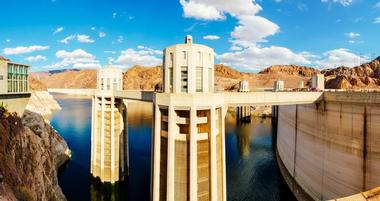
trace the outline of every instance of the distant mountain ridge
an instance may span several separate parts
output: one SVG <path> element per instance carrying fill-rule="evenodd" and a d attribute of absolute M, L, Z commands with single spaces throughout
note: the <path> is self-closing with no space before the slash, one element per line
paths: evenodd
<path fill-rule="evenodd" d="M 291 65 L 277 65 L 269 67 L 257 73 L 248 73 L 239 71 L 226 65 L 220 64 L 215 64 L 215 84 L 217 90 L 237 90 L 239 80 L 246 80 L 250 83 L 250 88 L 271 88 L 275 80 L 280 79 L 285 80 L 285 87 L 292 88 L 297 88 L 299 84 L 302 80 L 306 86 L 313 74 L 320 73 L 324 74 L 326 79 L 326 88 L 333 89 L 380 89 L 380 56 L 371 62 L 352 68 L 346 67 L 340 67 L 331 69 L 319 70 L 311 67 Z M 96 88 L 96 70 L 80 69 L 66 69 L 56 71 L 32 73 L 31 77 L 37 78 L 35 80 L 50 88 Z M 124 81 L 124 89 L 152 90 L 162 87 L 162 71 L 161 66 L 147 67 L 137 65 L 128 69 L 123 75 Z"/>

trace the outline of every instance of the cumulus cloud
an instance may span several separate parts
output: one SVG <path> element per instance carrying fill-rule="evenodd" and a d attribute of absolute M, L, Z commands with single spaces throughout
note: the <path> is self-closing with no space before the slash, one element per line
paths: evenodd
<path fill-rule="evenodd" d="M 91 37 L 87 35 L 78 35 L 76 36 L 78 41 L 78 42 L 87 43 L 92 43 L 95 41 L 89 38 Z"/>
<path fill-rule="evenodd" d="M 75 34 L 77 35 L 72 35 L 68 36 L 60 41 L 59 42 L 64 44 L 68 44 L 69 42 L 73 40 L 77 40 L 78 42 L 85 43 L 91 43 L 95 42 L 94 40 L 89 37 L 91 36 L 80 34 Z"/>
<path fill-rule="evenodd" d="M 340 49 L 336 49 L 325 52 L 322 59 L 315 62 L 316 65 L 322 68 L 330 68 L 342 66 L 351 67 L 353 67 L 369 61 L 369 57 L 357 55 L 351 52 L 350 50 L 342 48 L 338 48 Z"/>
<path fill-rule="evenodd" d="M 65 29 L 62 27 L 58 27 L 53 33 L 54 35 L 63 31 Z"/>
<path fill-rule="evenodd" d="M 40 55 L 35 55 L 37 56 L 30 56 L 25 58 L 25 60 L 31 62 L 45 61 L 48 59 L 44 56 Z"/>
<path fill-rule="evenodd" d="M 134 65 L 153 66 L 158 65 L 162 63 L 162 61 L 161 57 L 162 51 L 156 50 L 142 46 L 138 46 L 137 49 L 138 50 L 131 48 L 121 51 L 121 52 L 120 56 L 116 59 L 116 62 L 121 65 L 128 67 L 130 67 Z"/>
<path fill-rule="evenodd" d="M 220 39 L 220 37 L 216 35 L 207 35 L 202 37 L 204 38 L 202 39 L 211 40 L 216 40 Z"/>
<path fill-rule="evenodd" d="M 64 50 L 60 50 L 56 52 L 56 56 L 59 61 L 60 59 L 60 61 L 52 65 L 45 66 L 45 68 L 62 68 L 66 67 L 81 68 L 99 68 L 100 66 L 98 59 L 97 61 L 95 56 L 81 49 L 77 49 L 71 52 Z"/>
<path fill-rule="evenodd" d="M 217 55 L 217 59 L 222 63 L 228 65 L 237 67 L 248 70 L 255 70 L 257 71 L 263 68 L 273 65 L 295 64 L 302 65 L 307 65 L 312 63 L 309 58 L 313 56 L 307 52 L 297 53 L 293 52 L 287 48 L 275 46 L 266 47 L 262 48 L 254 46 L 239 51 L 229 52 L 219 55 Z"/>
<path fill-rule="evenodd" d="M 13 48 L 7 48 L 3 49 L 3 53 L 6 55 L 15 55 L 29 53 L 36 51 L 40 51 L 49 49 L 49 46 L 46 46 L 35 45 L 31 46 L 20 46 Z"/>
<path fill-rule="evenodd" d="M 321 0 L 321 2 L 326 3 L 338 3 L 345 7 L 350 6 L 353 2 L 353 0 Z"/>

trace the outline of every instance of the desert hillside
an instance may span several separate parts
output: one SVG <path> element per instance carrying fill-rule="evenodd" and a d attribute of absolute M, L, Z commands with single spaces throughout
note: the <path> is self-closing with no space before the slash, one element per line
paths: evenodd
<path fill-rule="evenodd" d="M 228 90 L 232 91 L 237 90 L 238 84 L 240 80 L 245 80 L 249 81 L 251 89 L 256 88 L 272 88 L 275 80 L 280 79 L 284 80 L 286 88 L 297 88 L 302 80 L 306 86 L 309 82 L 312 75 L 316 73 L 321 73 L 325 75 L 326 79 L 326 88 L 333 89 L 376 89 L 380 88 L 380 56 L 378 58 L 368 63 L 352 68 L 344 67 L 340 67 L 332 69 L 327 69 L 320 71 L 317 69 L 309 67 L 292 65 L 279 65 L 269 67 L 257 73 L 249 73 L 241 72 L 228 66 L 220 64 L 215 65 L 215 84 L 217 90 Z M 96 70 L 59 70 L 61 71 L 32 73 L 31 77 L 31 87 L 33 90 L 40 89 L 44 89 L 44 85 L 50 88 L 96 88 Z M 162 73 L 161 66 L 150 67 L 134 66 L 124 73 L 124 89 L 152 90 L 156 88 L 161 88 L 162 82 Z"/>

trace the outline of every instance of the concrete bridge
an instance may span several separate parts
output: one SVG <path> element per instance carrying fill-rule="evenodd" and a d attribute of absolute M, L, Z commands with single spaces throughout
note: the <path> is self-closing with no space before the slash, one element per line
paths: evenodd
<path fill-rule="evenodd" d="M 207 99 L 208 98 L 216 95 L 220 98 L 223 98 L 225 104 L 230 107 L 249 106 L 274 105 L 286 105 L 305 104 L 309 104 L 314 103 L 323 99 L 323 92 L 287 92 L 285 91 L 281 92 L 260 91 L 256 92 L 248 92 L 244 93 L 236 92 L 229 92 L 213 93 L 199 94 L 198 97 Z M 162 92 L 149 91 L 137 90 L 131 90 L 111 91 L 113 92 L 105 91 L 97 91 L 94 89 L 48 89 L 49 92 L 62 94 L 75 95 L 79 95 L 94 96 L 95 94 L 99 95 L 110 96 L 114 96 L 115 98 L 138 101 L 147 102 L 153 102 L 154 96 Z M 181 94 L 176 94 L 176 96 L 181 96 Z"/>

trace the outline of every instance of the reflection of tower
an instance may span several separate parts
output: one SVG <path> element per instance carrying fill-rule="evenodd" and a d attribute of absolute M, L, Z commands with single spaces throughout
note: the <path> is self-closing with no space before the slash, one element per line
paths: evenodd
<path fill-rule="evenodd" d="M 240 124 L 238 129 L 237 138 L 239 154 L 245 158 L 248 158 L 250 153 L 250 124 Z"/>
<path fill-rule="evenodd" d="M 118 99 L 112 94 L 116 90 L 122 90 L 122 70 L 111 66 L 105 67 L 107 68 L 99 69 L 97 75 L 97 90 L 92 101 L 92 114 L 91 159 L 91 174 L 95 177 L 99 177 L 102 182 L 108 182 L 115 183 L 116 181 L 123 180 L 128 173 L 128 156 L 127 119 L 126 105 L 122 99 Z"/>
<path fill-rule="evenodd" d="M 224 121 L 226 110 L 222 94 L 213 93 L 214 89 L 214 50 L 208 47 L 192 43 L 192 36 L 186 36 L 185 44 L 180 44 L 169 47 L 164 50 L 163 72 L 164 93 L 156 93 L 154 99 L 154 118 L 152 170 L 152 200 L 156 201 L 161 200 L 175 201 L 188 200 L 226 200 L 226 192 L 224 130 Z"/>
<path fill-rule="evenodd" d="M 241 106 L 237 107 L 237 116 L 238 122 L 249 122 L 251 117 L 251 115 L 250 106 Z M 239 84 L 239 92 L 244 93 L 245 93 L 249 92 L 249 85 L 248 81 L 240 81 Z"/>

